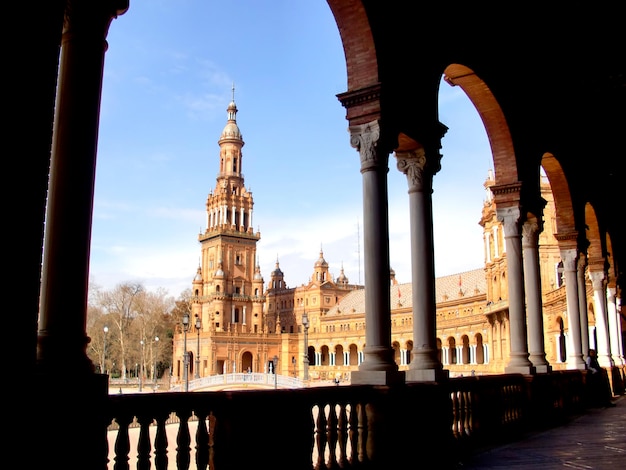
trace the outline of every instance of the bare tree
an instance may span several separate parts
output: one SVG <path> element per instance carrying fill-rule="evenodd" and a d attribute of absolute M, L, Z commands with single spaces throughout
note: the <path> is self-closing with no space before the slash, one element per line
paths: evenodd
<path fill-rule="evenodd" d="M 140 354 L 139 358 L 141 362 L 141 371 L 150 371 L 149 375 L 154 380 L 156 372 L 157 359 L 156 355 L 168 350 L 160 346 L 159 342 L 164 338 L 172 311 L 175 305 L 174 298 L 168 295 L 167 291 L 163 289 L 157 289 L 157 292 L 144 292 L 139 296 L 136 309 L 137 315 L 135 320 L 134 329 L 137 333 L 138 337 L 137 341 L 141 348 Z"/>
<path fill-rule="evenodd" d="M 146 291 L 142 283 L 130 282 L 118 284 L 112 291 L 100 291 L 97 297 L 97 304 L 110 316 L 111 324 L 110 328 L 116 328 L 117 344 L 119 348 L 119 354 L 121 373 L 123 379 L 127 379 L 127 371 L 129 348 L 128 342 L 131 331 L 131 326 L 137 316 L 137 306 L 141 295 Z"/>

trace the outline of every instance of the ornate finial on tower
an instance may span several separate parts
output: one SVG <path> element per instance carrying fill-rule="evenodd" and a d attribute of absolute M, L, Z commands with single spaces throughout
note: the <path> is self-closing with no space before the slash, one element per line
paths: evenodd
<path fill-rule="evenodd" d="M 232 101 L 234 102 L 235 86 L 233 81 L 232 88 Z"/>

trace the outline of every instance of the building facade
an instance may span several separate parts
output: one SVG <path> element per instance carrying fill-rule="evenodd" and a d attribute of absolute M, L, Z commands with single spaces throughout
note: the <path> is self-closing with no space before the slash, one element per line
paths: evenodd
<path fill-rule="evenodd" d="M 330 381 L 348 382 L 361 363 L 365 346 L 365 286 L 350 283 L 342 268 L 335 278 L 321 248 L 308 282 L 297 287 L 289 287 L 278 259 L 266 286 L 257 259 L 257 244 L 261 236 L 252 226 L 254 201 L 252 194 L 244 185 L 243 166 L 243 138 L 236 121 L 237 109 L 234 97 L 227 109 L 227 122 L 219 140 L 219 169 L 215 187 L 208 196 L 206 204 L 206 230 L 198 235 L 201 248 L 201 260 L 192 283 L 191 319 L 186 336 L 181 330 L 174 341 L 174 379 L 184 380 L 184 348 L 187 344 L 189 378 L 244 372 L 270 372 L 275 366 L 279 374 L 304 379 L 310 383 Z M 486 194 L 479 222 L 484 234 L 484 267 L 435 279 L 437 355 L 443 367 L 453 376 L 503 373 L 510 358 L 510 333 L 506 246 L 503 223 L 499 220 L 492 188 L 496 183 L 491 169 L 484 184 Z M 566 293 L 560 249 L 554 235 L 557 231 L 554 200 L 548 179 L 542 175 L 543 220 L 527 224 L 523 234 L 523 247 L 537 247 L 540 284 L 529 289 L 540 294 L 543 338 L 530 339 L 530 355 L 537 354 L 535 363 L 539 372 L 567 368 L 569 343 Z M 391 303 L 391 342 L 398 370 L 408 370 L 413 351 L 413 287 L 411 282 L 399 283 L 392 268 L 389 286 Z M 594 323 L 592 315 L 588 322 L 589 336 L 582 339 L 583 349 L 594 346 Z M 591 281 L 582 279 L 587 298 L 592 295 Z"/>

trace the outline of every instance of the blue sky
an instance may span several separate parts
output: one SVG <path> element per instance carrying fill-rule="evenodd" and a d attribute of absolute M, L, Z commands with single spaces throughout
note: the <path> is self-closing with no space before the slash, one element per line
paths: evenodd
<path fill-rule="evenodd" d="M 263 277 L 267 284 L 277 259 L 290 287 L 308 282 L 321 248 L 335 278 L 342 267 L 351 282 L 364 282 L 361 173 L 358 153 L 350 145 L 345 110 L 335 96 L 347 90 L 345 61 L 337 27 L 326 1 L 184 0 L 131 0 L 129 10 L 110 24 L 106 56 L 100 122 L 90 266 L 90 282 L 108 290 L 125 281 L 140 281 L 149 289 L 165 288 L 174 297 L 190 286 L 200 260 L 198 233 L 205 230 L 207 194 L 215 187 L 219 156 L 218 140 L 224 125 L 234 82 L 239 124 L 244 140 L 242 167 L 246 186 L 254 193 L 253 225 L 262 232 L 257 252 Z M 442 276 L 483 267 L 482 229 L 478 224 L 485 194 L 483 184 L 492 165 L 487 137 L 479 117 L 462 90 L 442 83 L 440 93 L 440 121 L 450 128 L 443 140 L 441 171 L 434 176 L 433 193 L 436 276 Z M 398 171 L 390 154 L 389 193 L 391 266 L 400 282 L 411 282 L 409 212 L 406 177 Z"/>

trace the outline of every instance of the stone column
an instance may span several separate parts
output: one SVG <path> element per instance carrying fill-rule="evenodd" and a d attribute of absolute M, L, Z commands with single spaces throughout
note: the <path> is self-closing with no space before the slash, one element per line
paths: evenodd
<path fill-rule="evenodd" d="M 402 373 L 398 371 L 398 367 L 394 360 L 394 351 L 391 345 L 390 277 L 387 176 L 388 170 L 388 151 L 382 147 L 380 140 L 380 128 L 377 120 L 366 124 L 350 127 L 351 144 L 360 154 L 363 189 L 363 202 L 365 297 L 366 345 L 363 350 L 364 358 L 358 370 L 351 374 L 351 384 L 370 384 L 387 385 L 405 380 Z"/>
<path fill-rule="evenodd" d="M 527 332 L 525 308 L 524 277 L 522 261 L 521 238 L 519 226 L 520 216 L 519 207 L 511 207 L 497 208 L 496 211 L 498 220 L 503 223 L 504 234 L 507 257 L 508 294 L 509 310 L 510 355 L 509 362 L 505 367 L 505 373 L 516 373 L 529 374 L 534 373 L 535 369 L 529 359 L 527 343 Z"/>
<path fill-rule="evenodd" d="M 621 366 L 623 365 L 623 356 L 619 347 L 621 334 L 620 321 L 616 306 L 616 288 L 611 286 L 607 287 L 607 313 L 609 334 L 611 358 L 614 365 Z"/>
<path fill-rule="evenodd" d="M 538 373 L 546 373 L 552 370 L 546 359 L 544 333 L 541 281 L 538 246 L 538 237 L 543 228 L 538 218 L 532 218 L 523 223 L 522 230 L 523 261 L 528 323 L 528 332 L 530 360 Z"/>
<path fill-rule="evenodd" d="M 106 39 L 111 20 L 128 9 L 128 0 L 68 0 L 65 4 L 65 13 L 59 62 L 47 200 L 38 328 L 36 388 L 47 391 L 27 406 L 38 419 L 28 439 L 37 443 L 37 451 L 28 456 L 32 468 L 46 468 L 53 462 L 67 462 L 67 436 L 77 436 L 76 422 L 80 422 L 79 438 L 72 448 L 71 460 L 84 468 L 107 468 L 108 448 L 102 425 L 107 420 L 108 380 L 104 374 L 95 374 L 95 367 L 85 352 L 89 341 L 86 330 L 89 260 L 100 104 Z M 71 370 L 72 386 L 59 386 L 59 375 Z M 84 403 L 89 403 L 91 419 L 84 421 Z M 81 400 L 68 399 L 68 387 Z"/>
<path fill-rule="evenodd" d="M 609 336 L 607 317 L 607 309 L 605 275 L 604 271 L 597 270 L 588 272 L 592 283 L 594 295 L 595 317 L 595 322 L 597 343 L 596 347 L 597 351 L 598 362 L 602 367 L 609 368 L 613 366 L 610 349 Z"/>
<path fill-rule="evenodd" d="M 111 20 L 128 9 L 128 1 L 99 0 L 91 1 L 74 0 L 67 3 L 61 51 L 53 136 L 52 155 L 49 180 L 41 290 L 37 361 L 41 370 L 55 369 L 61 366 L 75 374 L 88 374 L 93 372 L 93 365 L 87 356 L 86 349 L 89 339 L 86 334 L 86 320 L 90 245 L 99 117 L 104 59 L 107 46 L 106 37 Z"/>
<path fill-rule="evenodd" d="M 616 361 L 619 360 L 619 364 L 622 367 L 626 366 L 626 357 L 624 356 L 623 331 L 621 324 L 621 319 L 620 312 L 622 311 L 621 300 L 618 294 L 618 291 L 616 290 L 613 295 L 612 302 L 613 300 L 615 310 L 617 329 L 617 340 L 618 344 L 617 349 L 619 353 L 619 359 L 616 356 Z"/>
<path fill-rule="evenodd" d="M 406 175 L 409 188 L 412 277 L 413 339 L 414 343 L 410 365 L 406 373 L 406 381 L 434 381 L 448 376 L 437 356 L 436 333 L 436 310 L 432 205 L 432 186 L 433 168 L 438 169 L 441 156 L 437 154 L 427 157 L 424 148 L 396 153 L 397 168 Z"/>
<path fill-rule="evenodd" d="M 570 347 L 567 352 L 567 368 L 584 370 L 586 368 L 582 353 L 581 340 L 580 320 L 577 277 L 577 249 L 561 249 L 561 257 L 563 262 L 567 309 L 569 343 Z"/>
<path fill-rule="evenodd" d="M 584 357 L 587 357 L 588 351 L 590 347 L 589 342 L 589 330 L 586 289 L 585 274 L 587 258 L 584 252 L 580 252 L 578 257 L 577 272 L 578 297 L 579 305 L 581 340 L 581 347 Z"/>

